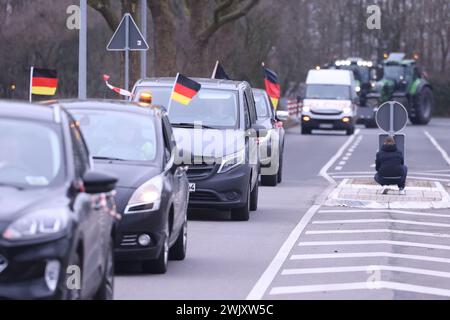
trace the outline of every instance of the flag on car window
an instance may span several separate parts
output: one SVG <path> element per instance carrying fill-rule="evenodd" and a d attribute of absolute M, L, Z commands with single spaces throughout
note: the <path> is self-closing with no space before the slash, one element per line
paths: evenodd
<path fill-rule="evenodd" d="M 55 70 L 37 68 L 31 67 L 31 94 L 36 95 L 42 95 L 51 96 L 56 94 L 58 83 L 57 71 Z"/>
<path fill-rule="evenodd" d="M 181 74 L 178 74 L 175 83 L 172 94 L 171 99 L 172 100 L 184 105 L 188 105 L 195 96 L 201 89 L 201 84 Z"/>
<path fill-rule="evenodd" d="M 263 66 L 265 78 L 265 85 L 266 91 L 272 101 L 273 106 L 276 110 L 278 106 L 279 101 L 281 94 L 281 90 L 279 81 L 278 76 L 275 72 L 268 68 L 264 67 L 264 64 Z"/>
<path fill-rule="evenodd" d="M 220 61 L 217 61 L 211 78 L 213 79 L 217 79 L 230 80 L 229 76 L 228 76 L 223 67 L 219 62 Z"/>

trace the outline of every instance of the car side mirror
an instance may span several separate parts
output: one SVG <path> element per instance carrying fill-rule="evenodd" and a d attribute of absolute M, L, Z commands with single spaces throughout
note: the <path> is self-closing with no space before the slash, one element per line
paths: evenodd
<path fill-rule="evenodd" d="M 116 187 L 118 180 L 117 178 L 103 173 L 92 171 L 88 171 L 83 178 L 83 182 L 86 193 L 91 194 L 107 193 L 113 191 Z"/>

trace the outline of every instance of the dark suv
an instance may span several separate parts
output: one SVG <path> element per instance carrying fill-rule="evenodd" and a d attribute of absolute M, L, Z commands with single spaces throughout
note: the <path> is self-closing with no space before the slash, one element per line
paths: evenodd
<path fill-rule="evenodd" d="M 257 144 L 257 134 L 261 128 L 257 124 L 257 114 L 252 89 L 246 81 L 231 81 L 204 79 L 193 79 L 201 84 L 201 89 L 188 106 L 181 105 L 174 101 L 170 102 L 174 78 L 156 78 L 138 81 L 133 92 L 136 100 L 140 99 L 142 93 L 151 92 L 153 99 L 153 103 L 167 106 L 169 118 L 174 130 L 175 139 L 180 150 L 176 160 L 189 166 L 187 173 L 190 184 L 190 208 L 209 208 L 231 210 L 231 216 L 233 220 L 245 221 L 249 219 L 249 212 L 257 210 L 258 194 L 258 183 L 260 170 L 259 155 Z"/>
<path fill-rule="evenodd" d="M 87 298 L 112 299 L 114 270 L 113 247 L 115 206 L 111 191 L 115 189 L 116 178 L 92 171 L 90 157 L 76 121 L 61 107 L 50 107 L 0 101 L 0 298 L 13 299 L 83 299 Z"/>

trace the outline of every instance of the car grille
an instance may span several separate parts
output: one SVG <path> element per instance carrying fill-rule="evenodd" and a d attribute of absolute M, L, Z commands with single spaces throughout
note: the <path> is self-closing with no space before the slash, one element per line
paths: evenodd
<path fill-rule="evenodd" d="M 311 112 L 316 115 L 338 115 L 342 114 L 342 111 L 330 109 L 329 110 L 323 109 L 325 110 L 312 110 Z"/>
<path fill-rule="evenodd" d="M 187 176 L 190 182 L 191 181 L 203 179 L 204 179 L 210 176 L 215 170 L 216 165 L 212 164 L 206 164 L 202 163 L 204 164 L 198 164 L 190 165 L 187 172 Z"/>
<path fill-rule="evenodd" d="M 209 201 L 213 202 L 215 201 L 219 201 L 218 197 L 213 193 L 211 192 L 202 191 L 198 191 L 196 192 L 190 193 L 189 200 L 192 201 Z"/>
<path fill-rule="evenodd" d="M 132 234 L 130 235 L 126 235 L 122 236 L 122 237 L 120 245 L 122 247 L 127 247 L 136 246 L 138 245 L 137 238 L 138 240 L 138 235 L 136 234 Z"/>

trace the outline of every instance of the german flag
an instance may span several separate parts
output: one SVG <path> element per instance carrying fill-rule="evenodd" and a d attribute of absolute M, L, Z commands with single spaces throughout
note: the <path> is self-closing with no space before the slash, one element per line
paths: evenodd
<path fill-rule="evenodd" d="M 171 99 L 179 103 L 187 106 L 198 92 L 201 88 L 201 84 L 186 77 L 181 74 L 178 74 L 176 80 L 173 91 Z"/>
<path fill-rule="evenodd" d="M 51 96 L 55 95 L 57 89 L 58 81 L 57 74 L 56 70 L 42 69 L 32 67 L 31 72 L 31 93 L 35 95 L 42 95 Z"/>
<path fill-rule="evenodd" d="M 267 94 L 268 94 L 272 101 L 273 106 L 276 110 L 278 106 L 279 101 L 281 94 L 281 90 L 277 74 L 273 71 L 263 66 L 265 78 L 265 85 Z"/>

